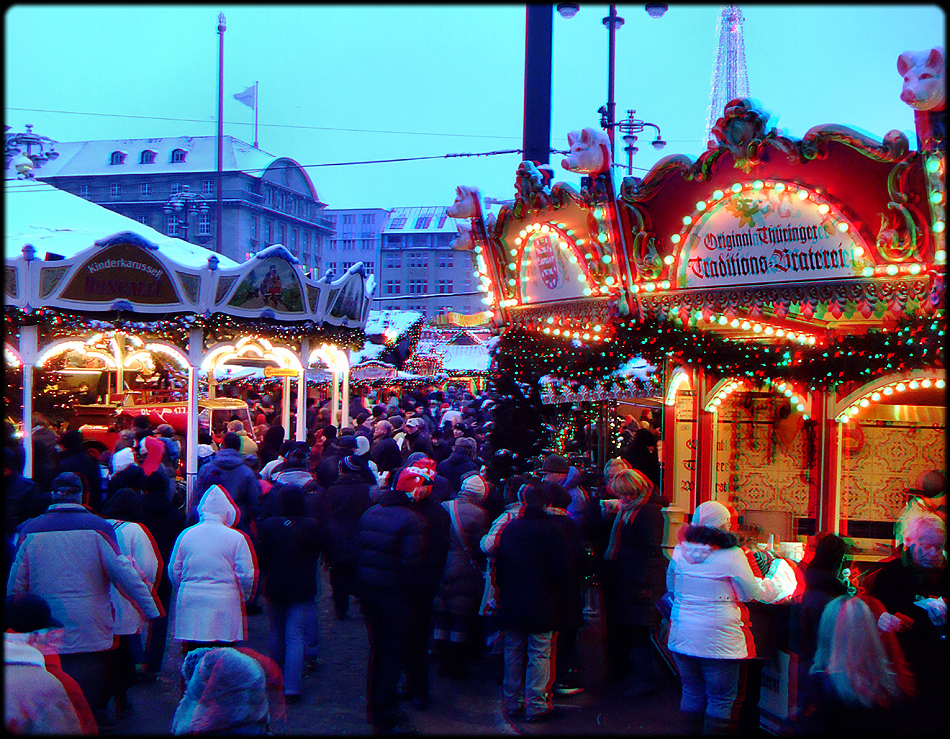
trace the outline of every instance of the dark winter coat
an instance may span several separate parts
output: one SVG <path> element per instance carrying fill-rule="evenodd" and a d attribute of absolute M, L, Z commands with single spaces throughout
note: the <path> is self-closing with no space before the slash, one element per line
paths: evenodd
<path fill-rule="evenodd" d="M 89 495 L 88 503 L 96 512 L 101 511 L 105 501 L 102 498 L 102 479 L 99 464 L 84 450 L 80 449 L 70 452 L 66 452 L 61 455 L 58 469 L 60 473 L 68 471 L 79 474 L 88 486 L 86 491 Z"/>
<path fill-rule="evenodd" d="M 370 507 L 361 517 L 357 537 L 357 588 L 359 597 L 380 600 L 394 599 L 402 603 L 411 602 L 420 597 L 423 589 L 423 568 L 425 556 L 425 519 L 410 507 L 409 498 L 402 492 L 387 488 L 383 491 L 380 503 Z"/>
<path fill-rule="evenodd" d="M 336 483 L 324 490 L 318 491 L 314 499 L 316 516 L 324 531 L 327 541 L 326 557 L 329 565 L 348 564 L 355 561 L 357 552 L 356 541 L 362 515 L 372 504 L 369 494 L 370 485 L 355 473 L 348 473 L 340 476 Z"/>
<path fill-rule="evenodd" d="M 479 545 L 482 536 L 487 532 L 488 522 L 484 509 L 463 490 L 456 499 L 442 503 L 443 508 L 454 513 L 458 522 L 458 529 L 450 524 L 450 547 L 436 605 L 437 610 L 454 614 L 473 617 L 477 615 L 484 589 L 485 556 Z"/>
<path fill-rule="evenodd" d="M 273 516 L 258 523 L 258 540 L 255 547 L 260 572 L 263 578 L 263 594 L 267 599 L 283 603 L 301 603 L 310 601 L 316 596 L 316 581 L 319 559 L 323 544 L 317 520 L 304 516 Z"/>
<path fill-rule="evenodd" d="M 657 601 L 666 591 L 666 573 L 668 561 L 662 551 L 665 523 L 662 512 L 656 504 L 649 500 L 640 507 L 632 521 L 621 525 L 618 534 L 620 538 L 619 550 L 615 560 L 603 560 L 600 577 L 608 618 L 625 625 L 652 625 L 658 621 L 660 614 L 655 605 Z M 604 554 L 614 518 L 604 518 L 603 527 L 606 536 L 602 539 Z"/>
<path fill-rule="evenodd" d="M 480 468 L 479 464 L 469 456 L 467 452 L 460 450 L 453 452 L 447 459 L 437 464 L 436 470 L 437 474 L 447 479 L 449 484 L 450 496 L 454 498 L 458 493 L 461 488 L 461 483 L 463 475 L 468 472 L 473 471 L 478 472 Z"/>
<path fill-rule="evenodd" d="M 211 484 L 210 479 L 211 471 L 216 469 L 221 471 L 222 477 L 218 483 L 223 487 L 240 511 L 240 517 L 235 527 L 246 532 L 250 530 L 250 524 L 257 512 L 261 490 L 258 478 L 252 470 L 245 464 L 243 456 L 237 450 L 223 448 L 218 451 L 214 460 L 199 471 L 193 498 L 196 504 Z"/>
<path fill-rule="evenodd" d="M 403 460 L 401 452 L 397 443 L 391 436 L 384 436 L 374 441 L 371 447 L 370 456 L 375 463 L 380 473 L 387 472 L 391 472 L 403 465 Z"/>
<path fill-rule="evenodd" d="M 503 529 L 495 554 L 495 582 L 497 589 L 499 624 L 503 629 L 510 629 L 527 633 L 540 633 L 556 630 L 560 624 L 561 604 L 564 597 L 564 584 L 570 577 L 571 563 L 558 522 L 540 508 L 527 507 L 520 518 L 512 519 Z"/>
<path fill-rule="evenodd" d="M 420 514 L 425 520 L 425 543 L 423 573 L 424 597 L 427 603 L 435 598 L 438 594 L 450 547 L 450 533 L 451 521 L 448 513 L 438 500 L 434 499 L 431 495 L 410 504 L 410 508 Z"/>
<path fill-rule="evenodd" d="M 559 611 L 558 629 L 579 629 L 584 623 L 583 613 L 585 596 L 585 576 L 593 574 L 586 552 L 586 546 L 581 525 L 567 515 L 550 515 L 558 526 L 563 539 L 563 547 L 569 561 L 569 573 L 562 584 L 562 599 Z"/>
<path fill-rule="evenodd" d="M 847 592 L 845 586 L 833 572 L 821 569 L 806 567 L 803 572 L 804 586 L 801 601 L 792 605 L 790 615 L 790 648 L 798 655 L 799 663 L 806 673 L 812 663 L 816 648 L 819 622 L 825 607 L 831 601 Z"/>

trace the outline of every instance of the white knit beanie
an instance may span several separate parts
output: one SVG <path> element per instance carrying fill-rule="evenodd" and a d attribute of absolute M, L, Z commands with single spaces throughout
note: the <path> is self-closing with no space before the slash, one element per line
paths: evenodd
<path fill-rule="evenodd" d="M 697 526 L 704 526 L 711 527 L 727 531 L 730 527 L 732 515 L 730 510 L 723 504 L 717 501 L 706 501 L 697 507 L 692 517 L 692 525 Z"/>

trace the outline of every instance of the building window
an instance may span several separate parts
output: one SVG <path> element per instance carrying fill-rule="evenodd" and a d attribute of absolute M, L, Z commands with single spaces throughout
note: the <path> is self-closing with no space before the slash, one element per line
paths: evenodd
<path fill-rule="evenodd" d="M 409 294 L 425 294 L 427 291 L 427 281 L 420 279 L 412 279 L 408 281 L 408 290 Z"/>
<path fill-rule="evenodd" d="M 347 239 L 349 240 L 344 240 L 342 246 L 343 250 L 351 250 L 349 251 L 355 250 L 356 246 L 356 241 L 351 239 Z"/>
<path fill-rule="evenodd" d="M 299 233 L 297 229 L 291 229 L 290 234 L 290 247 L 292 251 L 296 249 L 298 241 L 298 233 Z"/>
<path fill-rule="evenodd" d="M 113 199 L 121 196 L 121 188 L 120 184 L 116 183 L 112 183 L 110 186 L 110 195 Z"/>
<path fill-rule="evenodd" d="M 420 252 L 410 252 L 408 263 L 408 267 L 427 267 L 428 263 L 427 254 Z"/>
<path fill-rule="evenodd" d="M 439 309 L 444 313 L 448 313 L 453 312 L 453 306 L 451 305 L 444 305 Z"/>
<path fill-rule="evenodd" d="M 450 268 L 454 267 L 454 256 L 452 252 L 444 252 L 439 254 L 439 268 Z"/>
<path fill-rule="evenodd" d="M 207 213 L 199 213 L 198 218 L 198 236 L 211 236 L 211 215 Z"/>
<path fill-rule="evenodd" d="M 305 230 L 303 233 L 303 248 L 305 252 L 309 252 L 310 246 L 310 232 Z"/>
<path fill-rule="evenodd" d="M 428 228 L 432 220 L 431 216 L 418 217 L 415 223 L 415 229 L 423 229 Z"/>
<path fill-rule="evenodd" d="M 123 164 L 126 155 L 122 152 L 118 151 L 113 151 L 110 156 L 110 165 L 119 165 Z"/>
<path fill-rule="evenodd" d="M 156 152 L 149 150 L 142 150 L 140 157 L 140 164 L 153 164 L 155 160 Z"/>
<path fill-rule="evenodd" d="M 388 295 L 397 295 L 401 294 L 401 282 L 398 280 L 385 280 L 385 293 Z"/>
<path fill-rule="evenodd" d="M 166 227 L 166 233 L 170 236 L 180 236 L 181 219 L 179 215 L 175 214 L 170 214 L 167 216 Z"/>
<path fill-rule="evenodd" d="M 264 221 L 264 243 L 269 246 L 272 242 L 273 222 L 269 219 Z"/>
<path fill-rule="evenodd" d="M 354 265 L 354 262 L 350 261 L 345 261 L 341 263 L 341 268 L 344 272 Z"/>
<path fill-rule="evenodd" d="M 443 215 L 441 216 L 437 227 L 440 228 L 444 227 L 444 225 L 447 219 L 447 215 L 443 213 Z"/>
<path fill-rule="evenodd" d="M 251 238 L 257 239 L 258 234 L 258 217 L 253 217 L 249 219 L 249 231 Z"/>
<path fill-rule="evenodd" d="M 375 222 L 374 218 L 374 214 L 370 213 L 361 214 L 361 223 L 365 225 L 371 225 Z"/>
<path fill-rule="evenodd" d="M 334 272 L 336 271 L 337 263 L 335 262 L 328 262 L 327 265 L 327 271 L 331 271 Z"/>
<path fill-rule="evenodd" d="M 138 217 L 138 221 L 144 225 L 148 225 L 148 216 L 143 214 Z"/>
<path fill-rule="evenodd" d="M 342 223 L 345 225 L 349 225 L 355 222 L 355 214 L 343 214 L 342 217 Z"/>
<path fill-rule="evenodd" d="M 89 196 L 89 188 L 88 184 L 79 184 L 79 196 L 85 198 Z"/>
<path fill-rule="evenodd" d="M 391 229 L 399 229 L 403 228 L 406 222 L 407 218 L 395 218 L 392 222 L 390 226 Z"/>
<path fill-rule="evenodd" d="M 171 152 L 170 163 L 185 163 L 186 152 L 181 149 L 176 149 Z"/>
<path fill-rule="evenodd" d="M 279 224 L 277 230 L 277 243 L 284 245 L 285 243 L 285 227 L 283 224 Z"/>
<path fill-rule="evenodd" d="M 143 182 L 141 185 L 141 196 L 147 196 L 151 195 L 151 183 Z"/>
<path fill-rule="evenodd" d="M 327 247 L 329 251 L 336 251 L 338 247 L 337 246 L 337 240 L 333 239 L 332 238 L 329 242 Z"/>
<path fill-rule="evenodd" d="M 214 180 L 203 180 L 202 185 L 202 193 L 206 195 L 215 194 Z"/>
<path fill-rule="evenodd" d="M 170 183 L 170 188 L 171 194 L 176 194 L 182 192 L 182 186 L 180 182 L 174 181 Z"/>
<path fill-rule="evenodd" d="M 269 207 L 273 205 L 273 192 L 269 187 L 266 191 L 266 203 Z"/>
<path fill-rule="evenodd" d="M 453 290 L 453 280 L 439 279 L 437 285 L 438 293 L 442 294 L 451 293 Z"/>
<path fill-rule="evenodd" d="M 295 202 L 293 198 L 288 196 L 286 201 L 287 205 L 287 212 L 291 214 L 295 214 Z"/>
<path fill-rule="evenodd" d="M 375 273 L 374 270 L 374 261 L 364 261 L 364 270 L 367 275 L 371 275 Z"/>
<path fill-rule="evenodd" d="M 401 268 L 402 265 L 401 260 L 401 254 L 395 253 L 396 254 L 391 253 L 386 255 L 386 268 L 392 269 L 393 268 Z"/>

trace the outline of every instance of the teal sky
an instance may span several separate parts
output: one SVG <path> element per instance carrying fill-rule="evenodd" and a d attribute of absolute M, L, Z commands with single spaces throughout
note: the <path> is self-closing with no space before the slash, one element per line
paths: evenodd
<path fill-rule="evenodd" d="M 444 159 L 445 154 L 521 149 L 523 120 L 525 5 L 233 5 L 30 5 L 8 7 L 4 20 L 6 125 L 19 132 L 31 123 L 35 132 L 59 141 L 216 134 L 219 11 L 226 13 L 224 133 L 253 142 L 253 112 L 230 96 L 260 82 L 259 146 L 273 155 L 290 157 L 306 166 L 319 196 L 332 208 L 448 205 L 458 184 L 475 186 L 492 198 L 512 198 L 519 154 Z M 741 4 L 750 93 L 773 115 L 772 124 L 798 139 L 813 126 L 832 123 L 850 126 L 880 139 L 891 129 L 903 130 L 915 146 L 913 111 L 899 99 L 902 83 L 895 66 L 900 53 L 945 44 L 945 15 L 937 5 L 791 5 Z M 721 4 L 673 4 L 662 19 L 650 19 L 640 4 L 617 6 L 626 23 L 617 32 L 616 95 L 618 119 L 631 107 L 638 117 L 660 126 L 668 147 L 655 153 L 646 132 L 633 166 L 640 177 L 662 156 L 682 153 L 694 158 L 705 150 L 705 131 Z M 606 102 L 607 54 L 606 5 L 585 4 L 572 20 L 554 14 L 552 119 L 552 148 L 567 149 L 566 132 L 599 124 L 598 108 Z M 424 161 L 336 166 L 313 165 L 436 156 Z M 578 177 L 560 168 L 560 155 L 552 155 L 557 180 L 576 183 Z"/>

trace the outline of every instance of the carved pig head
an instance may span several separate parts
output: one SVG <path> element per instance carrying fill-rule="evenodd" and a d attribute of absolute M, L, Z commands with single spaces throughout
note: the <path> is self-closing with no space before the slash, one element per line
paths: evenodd
<path fill-rule="evenodd" d="M 928 51 L 904 52 L 898 57 L 897 68 L 899 73 L 903 78 L 903 89 L 900 96 L 901 100 L 917 111 L 936 111 L 945 109 L 946 90 L 945 85 L 945 55 L 943 47 L 934 47 Z"/>
<path fill-rule="evenodd" d="M 568 133 L 568 141 L 570 152 L 562 161 L 562 166 L 567 170 L 583 174 L 594 175 L 608 171 L 610 164 L 609 138 L 603 132 L 592 128 L 586 128 L 581 131 Z"/>

